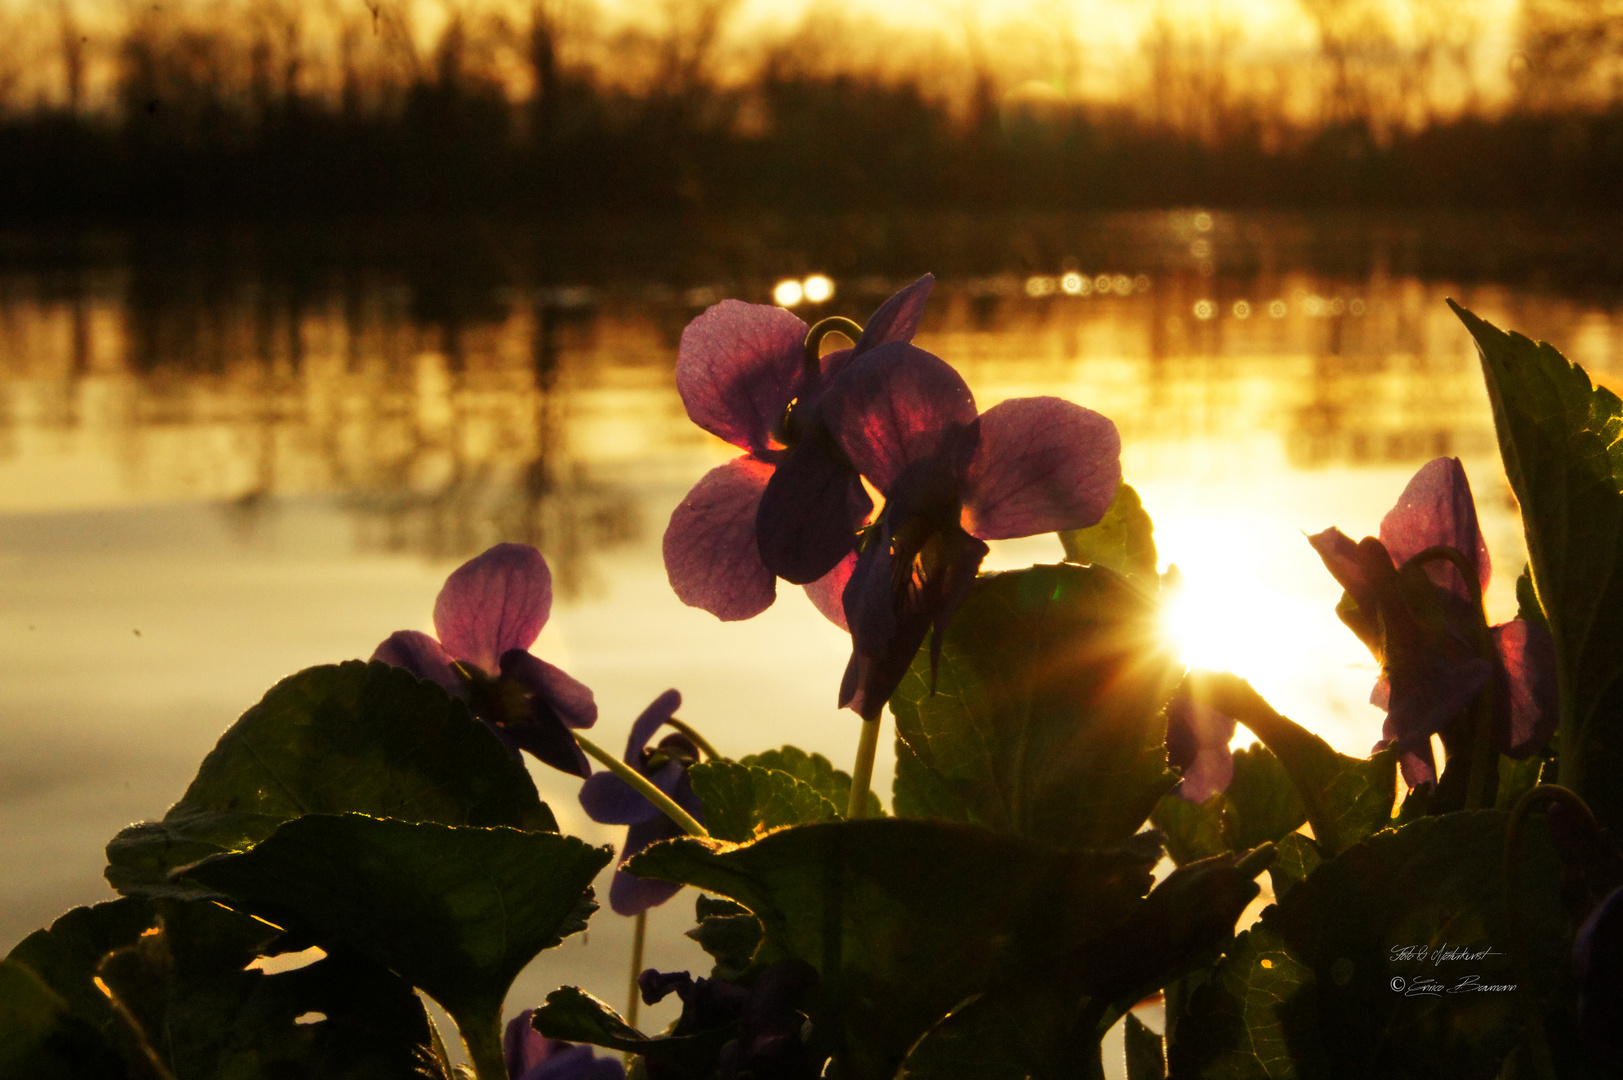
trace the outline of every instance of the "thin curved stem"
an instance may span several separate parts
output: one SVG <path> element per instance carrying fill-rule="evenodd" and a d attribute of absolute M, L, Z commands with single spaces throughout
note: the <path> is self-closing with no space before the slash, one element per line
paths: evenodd
<path fill-rule="evenodd" d="M 856 760 L 854 764 L 852 782 L 846 815 L 847 819 L 854 820 L 866 816 L 867 806 L 881 725 L 881 715 L 871 719 L 863 718 Z"/>
<path fill-rule="evenodd" d="M 665 721 L 666 725 L 674 728 L 687 737 L 711 760 L 718 760 L 724 758 L 695 728 L 674 716 Z"/>
<path fill-rule="evenodd" d="M 821 357 L 820 350 L 823 339 L 830 333 L 839 333 L 849 339 L 855 345 L 862 333 L 862 327 L 850 319 L 840 316 L 831 316 L 820 321 L 810 328 L 805 341 L 805 368 L 807 372 L 817 372 L 821 370 L 820 361 Z"/>
<path fill-rule="evenodd" d="M 710 834 L 702 825 L 673 800 L 644 777 L 622 761 L 603 750 L 577 731 L 572 733 L 583 751 L 592 757 L 635 790 L 664 813 L 689 835 L 701 838 L 709 838 Z"/>

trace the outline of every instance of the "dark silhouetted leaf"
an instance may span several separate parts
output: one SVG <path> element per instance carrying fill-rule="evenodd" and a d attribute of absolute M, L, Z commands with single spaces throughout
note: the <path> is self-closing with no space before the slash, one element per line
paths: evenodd
<path fill-rule="evenodd" d="M 814 824 L 782 830 L 742 847 L 688 838 L 657 844 L 632 859 L 631 868 L 640 875 L 689 884 L 737 900 L 756 914 L 766 932 L 756 963 L 796 957 L 812 964 L 820 974 L 820 1007 L 812 1022 L 835 1046 L 845 1080 L 892 1077 L 912 1044 L 953 1008 L 996 981 L 1042 979 L 1058 960 L 1121 923 L 1141 904 L 1159 848 L 1153 837 L 1120 851 L 1059 851 L 1016 836 L 954 824 L 900 818 Z"/>
<path fill-rule="evenodd" d="M 391 969 L 441 1003 L 470 1042 L 492 1031 L 511 981 L 537 953 L 584 927 L 581 901 L 596 873 L 613 858 L 612 847 L 597 848 L 573 837 L 503 828 L 459 828 L 348 815 L 308 815 L 289 821 L 248 852 L 213 857 L 187 871 L 200 882 L 239 900 L 250 909 L 275 920 L 284 913 Z"/>
<path fill-rule="evenodd" d="M 1153 593 L 1158 590 L 1157 557 L 1152 519 L 1144 509 L 1137 493 L 1129 484 L 1122 483 L 1104 517 L 1095 525 L 1084 529 L 1065 531 L 1058 534 L 1068 562 L 1107 567 Z"/>
<path fill-rule="evenodd" d="M 387 664 L 352 662 L 308 669 L 280 682 L 224 733 L 182 798 L 161 821 L 126 828 L 108 846 L 108 880 L 123 893 L 196 896 L 195 887 L 168 879 L 169 871 L 224 851 L 242 850 L 267 837 L 280 823 L 306 813 L 356 813 L 449 825 L 508 826 L 529 831 L 556 831 L 556 821 L 539 798 L 526 770 L 483 725 L 438 686 Z"/>
<path fill-rule="evenodd" d="M 119 1080 L 129 1074 L 122 1058 L 112 1050 L 97 1027 L 74 1014 L 67 1002 L 27 965 L 9 958 L 0 961 L 0 1076 L 46 1080 Z"/>
<path fill-rule="evenodd" d="M 702 1077 L 714 1072 L 720 1048 L 736 1033 L 736 1024 L 690 1036 L 650 1037 L 630 1026 L 606 1003 L 578 987 L 566 986 L 550 992 L 545 1003 L 532 1014 L 532 1026 L 550 1038 L 597 1046 L 634 1054 L 659 1062 L 680 1075 Z"/>
<path fill-rule="evenodd" d="M 786 772 L 814 788 L 834 805 L 842 816 L 849 802 L 851 779 L 849 774 L 834 767 L 828 759 L 820 754 L 806 752 L 796 747 L 787 745 L 778 749 L 745 756 L 739 760 L 741 764 Z M 867 817 L 881 816 L 883 811 L 877 794 L 870 790 Z"/>
<path fill-rule="evenodd" d="M 1396 754 L 1383 750 L 1364 760 L 1340 754 L 1315 735 L 1274 711 L 1244 680 L 1230 673 L 1191 672 L 1184 686 L 1191 696 L 1248 727 L 1272 752 L 1292 782 L 1319 845 L 1333 854 L 1389 825 L 1396 794 Z"/>
<path fill-rule="evenodd" d="M 1165 795 L 1158 801 L 1151 818 L 1153 825 L 1163 833 L 1169 856 L 1180 865 L 1225 852 L 1230 849 L 1223 832 L 1225 801 L 1221 793 L 1200 804 L 1189 802 L 1174 791 Z"/>
<path fill-rule="evenodd" d="M 1181 672 L 1158 626 L 1155 603 L 1111 570 L 1062 564 L 980 576 L 947 628 L 933 695 L 929 650 L 923 648 L 890 703 L 899 734 L 922 767 L 941 781 L 927 785 L 904 772 L 903 807 L 929 806 L 947 791 L 962 805 L 962 814 L 943 814 L 1062 846 L 1109 846 L 1135 833 L 1176 778 L 1166 767 L 1162 710 Z"/>
<path fill-rule="evenodd" d="M 437 1053 L 436 1038 L 421 1001 L 408 983 L 353 951 L 336 952 L 298 969 L 270 975 L 243 966 L 279 932 L 266 924 L 212 903 L 161 901 L 162 928 L 107 956 L 97 974 L 118 1008 L 129 1056 L 153 1062 L 176 1080 L 210 1080 L 217 1077 L 272 1080 L 291 1075 L 326 1080 L 413 1078 L 450 1080 L 450 1065 Z"/>
<path fill-rule="evenodd" d="M 1198 805 L 1187 802 L 1175 792 L 1163 796 L 1152 815 L 1152 822 L 1165 833 L 1169 855 L 1180 864 L 1228 851 L 1243 852 L 1293 833 L 1306 819 L 1305 811 L 1287 773 L 1270 751 L 1256 743 L 1250 748 L 1234 752 L 1234 775 L 1227 789 Z"/>
<path fill-rule="evenodd" d="M 1162 1037 L 1147 1027 L 1130 1012 L 1124 1020 L 1124 1039 L 1127 1080 L 1166 1080 L 1166 1071 Z"/>
<path fill-rule="evenodd" d="M 26 966 L 59 997 L 72 1014 L 104 1034 L 110 1031 L 114 1018 L 106 997 L 93 983 L 97 965 L 111 951 L 134 942 L 158 920 L 150 903 L 138 898 L 124 898 L 88 907 L 77 907 L 61 915 L 48 930 L 38 930 L 16 945 L 6 960 Z"/>
<path fill-rule="evenodd" d="M 1235 944 L 1178 1024 L 1169 1062 L 1173 1075 L 1213 1077 L 1493 1077 L 1503 1056 L 1519 1041 L 1523 1019 L 1567 975 L 1569 930 L 1560 898 L 1560 868 L 1543 825 L 1530 818 L 1512 859 L 1521 926 L 1517 939 L 1535 960 L 1525 974 L 1511 964 L 1501 874 L 1507 815 L 1493 810 L 1422 818 L 1354 845 L 1300 880 Z M 1519 985 L 1519 991 L 1410 994 L 1418 982 L 1431 978 L 1451 988 L 1474 976 L 1479 986 Z M 1439 962 L 1431 952 L 1446 945 L 1495 955 Z M 1404 954 L 1407 948 L 1425 948 L 1429 955 Z"/>
<path fill-rule="evenodd" d="M 763 936 L 763 931 L 759 921 L 747 908 L 725 898 L 714 898 L 701 894 L 696 901 L 696 926 L 685 934 L 697 943 L 716 961 L 710 977 L 733 979 L 749 967 Z"/>
<path fill-rule="evenodd" d="M 1555 641 L 1561 691 L 1560 782 L 1587 800 L 1601 823 L 1616 832 L 1623 828 L 1623 786 L 1615 782 L 1623 767 L 1623 402 L 1610 390 L 1592 385 L 1583 369 L 1566 361 L 1554 347 L 1501 331 L 1449 301 L 1479 347 L 1505 469 L 1521 509 L 1536 597 Z"/>
<path fill-rule="evenodd" d="M 741 842 L 770 830 L 790 825 L 836 819 L 841 816 L 836 807 L 815 788 L 790 774 L 779 770 L 718 760 L 691 767 L 688 775 L 704 807 L 706 829 L 717 839 Z"/>
<path fill-rule="evenodd" d="M 1276 900 L 1281 900 L 1323 862 L 1323 852 L 1313 840 L 1299 833 L 1293 833 L 1281 839 L 1276 846 L 1276 857 L 1269 869 L 1270 876 Z"/>

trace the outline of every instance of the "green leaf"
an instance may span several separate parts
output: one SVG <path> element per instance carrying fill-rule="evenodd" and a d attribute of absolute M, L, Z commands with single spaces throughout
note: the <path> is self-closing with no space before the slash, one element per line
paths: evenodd
<path fill-rule="evenodd" d="M 730 900 L 714 898 L 700 894 L 696 902 L 696 926 L 686 932 L 686 936 L 698 943 L 716 962 L 711 973 L 712 978 L 734 979 L 748 968 L 762 939 L 763 931 L 759 920 L 746 908 Z"/>
<path fill-rule="evenodd" d="M 717 839 L 740 842 L 777 828 L 816 821 L 833 820 L 841 816 L 837 808 L 815 788 L 784 771 L 719 760 L 694 766 L 687 773 L 704 808 L 706 829 Z"/>
<path fill-rule="evenodd" d="M 1522 922 L 1514 943 L 1505 921 L 1506 898 L 1501 877 L 1507 815 L 1493 810 L 1425 818 L 1354 845 L 1292 886 L 1234 946 L 1179 1022 L 1169 1062 L 1173 1074 L 1208 1077 L 1495 1076 L 1500 1060 L 1520 1038 L 1523 1019 L 1566 977 L 1571 943 L 1560 893 L 1561 869 L 1542 823 L 1530 818 L 1510 859 Z M 1451 989 L 1473 975 L 1478 986 L 1518 985 L 1518 991 L 1408 994 L 1422 980 L 1434 979 Z M 1434 951 L 1445 946 L 1495 955 L 1438 961 Z M 1518 971 L 1507 954 L 1520 943 L 1534 961 L 1526 972 Z"/>
<path fill-rule="evenodd" d="M 779 749 L 745 756 L 739 760 L 741 764 L 786 772 L 814 788 L 842 813 L 849 802 L 851 775 L 834 767 L 828 759 L 820 754 L 807 752 L 788 744 Z M 883 811 L 877 794 L 870 791 L 867 817 L 882 816 Z"/>
<path fill-rule="evenodd" d="M 1057 960 L 1119 924 L 1141 903 L 1160 845 L 1144 842 L 1116 851 L 1059 851 L 1017 836 L 949 823 L 891 818 L 814 824 L 782 830 L 740 847 L 686 837 L 658 844 L 633 857 L 628 866 L 639 875 L 681 882 L 737 900 L 759 917 L 766 937 L 755 958 L 758 965 L 792 957 L 812 963 L 821 979 L 813 1025 L 835 1044 L 844 1080 L 890 1079 L 915 1041 L 953 1008 L 999 979 L 1041 978 Z"/>
<path fill-rule="evenodd" d="M 162 927 L 104 958 L 97 973 L 118 1009 L 128 1055 L 151 1061 L 177 1080 L 205 1080 L 216 1077 L 269 1080 L 291 1075 L 326 1078 L 450 1080 L 450 1065 L 437 1055 L 435 1035 L 421 1001 L 408 983 L 353 951 L 337 951 L 303 967 L 270 976 L 243 966 L 280 933 L 265 923 L 211 903 L 161 901 Z"/>
<path fill-rule="evenodd" d="M 613 848 L 595 848 L 573 837 L 503 828 L 460 828 L 349 815 L 312 814 L 289 821 L 248 852 L 217 856 L 192 868 L 188 874 L 277 922 L 286 914 L 393 970 L 440 1003 L 456 1021 L 472 1051 L 495 1030 L 498 1057 L 500 1006 L 513 979 L 537 953 L 584 927 L 581 903 L 596 873 L 612 859 Z"/>
<path fill-rule="evenodd" d="M 1266 747 L 1255 744 L 1234 753 L 1234 775 L 1226 790 L 1198 805 L 1189 803 L 1175 792 L 1163 796 L 1152 815 L 1152 822 L 1166 834 L 1169 853 L 1178 865 L 1227 851 L 1244 852 L 1292 833 L 1306 821 L 1305 810 L 1285 769 Z"/>
<path fill-rule="evenodd" d="M 1249 727 L 1276 757 L 1293 784 L 1318 843 L 1329 853 L 1337 852 L 1391 824 L 1391 814 L 1396 795 L 1396 754 L 1385 750 L 1362 760 L 1337 753 L 1325 741 L 1276 712 L 1246 681 L 1230 673 L 1192 672 L 1186 682 L 1186 690 L 1199 701 Z"/>
<path fill-rule="evenodd" d="M 1070 952 L 1058 944 L 1057 962 L 1045 977 L 1005 981 L 948 1015 L 913 1048 L 905 1062 L 906 1076 L 921 1080 L 978 1080 L 983 1076 L 1068 1080 L 1079 1075 L 1103 1075 L 1098 1069 L 1100 1041 L 1116 1020 L 1150 992 L 1173 983 L 1186 972 L 1205 972 L 1232 938 L 1236 920 L 1259 891 L 1254 879 L 1272 856 L 1271 845 L 1238 860 L 1229 853 L 1176 869 L 1120 923 Z"/>
<path fill-rule="evenodd" d="M 890 702 L 898 733 L 923 769 L 935 775 L 927 786 L 908 770 L 903 773 L 904 806 L 915 811 L 948 793 L 962 807 L 957 813 L 937 813 L 1064 846 L 1108 846 L 1134 834 L 1176 778 L 1165 766 L 1163 707 L 1181 671 L 1159 628 L 1155 603 L 1111 570 L 1062 564 L 980 576 L 947 628 L 933 694 L 929 650 L 923 648 Z"/>
<path fill-rule="evenodd" d="M 1276 845 L 1276 857 L 1269 870 L 1276 901 L 1281 900 L 1324 861 L 1322 850 L 1313 840 L 1299 833 L 1294 833 L 1282 838 Z"/>
<path fill-rule="evenodd" d="M 310 813 L 354 813 L 447 825 L 508 826 L 528 831 L 557 831 L 555 819 L 539 798 L 525 767 L 478 721 L 437 685 L 385 664 L 354 661 L 308 669 L 280 682 L 223 734 L 183 796 L 162 821 L 125 828 L 108 846 L 107 880 L 126 894 L 196 896 L 196 888 L 169 880 L 169 871 L 221 852 L 243 850 L 269 836 L 282 822 Z"/>
<path fill-rule="evenodd" d="M 1623 766 L 1623 403 L 1607 388 L 1593 386 L 1583 369 L 1566 361 L 1552 346 L 1501 331 L 1449 301 L 1479 347 L 1505 469 L 1521 509 L 1535 592 L 1555 642 L 1561 703 L 1560 742 L 1561 783 L 1586 799 L 1603 825 L 1615 831 L 1623 827 L 1623 786 L 1614 782 Z"/>
<path fill-rule="evenodd" d="M 650 1037 L 630 1026 L 606 1003 L 578 987 L 566 986 L 550 992 L 545 1003 L 531 1015 L 535 1029 L 550 1038 L 602 1047 L 638 1055 L 659 1063 L 678 1076 L 706 1077 L 714 1072 L 721 1047 L 736 1034 L 736 1025 L 730 1025 L 694 1035 Z"/>
<path fill-rule="evenodd" d="M 1124 1020 L 1124 1038 L 1127 1080 L 1165 1080 L 1166 1072 L 1162 1037 L 1147 1027 L 1130 1012 Z"/>
<path fill-rule="evenodd" d="M 1175 791 L 1161 797 L 1152 814 L 1151 823 L 1164 834 L 1168 854 L 1176 864 L 1181 865 L 1228 851 L 1229 845 L 1223 831 L 1225 800 L 1221 793 L 1200 804 L 1189 802 Z"/>
<path fill-rule="evenodd" d="M 1158 591 L 1157 554 L 1153 533 L 1153 522 L 1145 510 L 1137 493 L 1129 484 L 1122 483 L 1104 517 L 1090 528 L 1059 532 L 1067 562 L 1105 567 L 1118 573 L 1136 585 L 1153 593 Z"/>
<path fill-rule="evenodd" d="M 0 962 L 0 1075 L 38 1080 L 113 1080 L 129 1075 L 124 1061 L 110 1048 L 97 1028 L 74 1014 L 67 1002 L 27 965 L 9 958 Z"/>
<path fill-rule="evenodd" d="M 1267 842 L 1277 841 L 1294 832 L 1307 820 L 1305 808 L 1287 772 L 1275 755 L 1264 746 L 1254 743 L 1250 748 L 1234 751 L 1234 776 L 1225 792 L 1223 826 L 1229 849 L 1237 851 L 1249 850 Z"/>
<path fill-rule="evenodd" d="M 896 759 L 892 790 L 892 806 L 895 816 L 965 822 L 971 822 L 971 811 L 954 793 L 946 778 L 922 763 L 904 739 L 898 737 L 894 742 Z"/>
<path fill-rule="evenodd" d="M 115 1018 L 104 994 L 93 983 L 97 965 L 109 952 L 133 942 L 157 922 L 157 915 L 150 904 L 142 899 L 124 898 L 87 907 L 76 907 L 60 916 L 49 929 L 36 931 L 17 944 L 6 960 L 27 967 L 57 995 L 72 1014 L 103 1033 L 110 1031 Z"/>

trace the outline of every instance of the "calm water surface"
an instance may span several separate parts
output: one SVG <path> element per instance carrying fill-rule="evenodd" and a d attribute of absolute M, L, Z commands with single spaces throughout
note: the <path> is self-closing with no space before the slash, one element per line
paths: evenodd
<path fill-rule="evenodd" d="M 560 600 L 534 651 L 591 684 L 601 705 L 600 742 L 616 747 L 639 710 L 668 686 L 684 693 L 684 717 L 735 754 L 791 742 L 848 763 L 856 724 L 833 705 L 849 642 L 793 588 L 754 623 L 728 625 L 679 604 L 666 585 L 659 543 L 669 513 L 693 481 L 735 452 L 688 423 L 674 388 L 673 362 L 682 325 L 723 294 L 766 302 L 771 280 L 682 288 L 646 283 L 493 287 L 446 315 L 386 273 L 296 295 L 253 279 L 173 289 L 114 264 L 69 272 L 11 268 L 0 279 L 0 836 L 0 950 L 71 905 L 104 899 L 102 844 L 128 821 L 162 816 L 222 729 L 278 678 L 307 665 L 365 656 L 393 629 L 427 628 L 439 582 L 461 560 L 502 539 L 536 543 L 552 564 Z M 1439 453 L 1461 456 L 1472 479 L 1497 572 L 1487 600 L 1495 619 L 1509 618 L 1524 551 L 1471 341 L 1441 302 L 1451 295 L 1496 323 L 1551 340 L 1603 382 L 1623 383 L 1623 322 L 1613 306 L 1524 290 L 1382 274 L 1339 280 L 1286 266 L 1236 275 L 1214 268 L 1198 244 L 1221 244 L 1223 221 L 1208 239 L 1188 218 L 1189 265 L 1156 271 L 1081 263 L 941 281 L 917 341 L 959 367 L 983 408 L 1012 396 L 1059 394 L 1111 416 L 1122 430 L 1124 471 L 1155 518 L 1162 559 L 1181 568 L 1188 586 L 1171 619 L 1191 661 L 1231 667 L 1338 748 L 1362 754 L 1379 735 L 1380 713 L 1365 702 L 1375 667 L 1332 610 L 1340 593 L 1301 535 L 1335 523 L 1356 537 L 1373 532 L 1414 468 Z M 574 981 L 617 1003 L 624 998 L 625 921 L 604 914 L 588 936 L 544 957 L 510 998 L 516 1008 Z M 650 962 L 663 968 L 707 965 L 680 933 L 691 921 L 690 899 L 681 896 L 656 913 Z M 850 278 L 817 313 L 867 314 L 900 280 Z M 604 842 L 615 837 L 586 819 L 557 773 L 535 774 L 566 830 Z M 992 545 L 994 569 L 1059 558 L 1052 536 Z"/>

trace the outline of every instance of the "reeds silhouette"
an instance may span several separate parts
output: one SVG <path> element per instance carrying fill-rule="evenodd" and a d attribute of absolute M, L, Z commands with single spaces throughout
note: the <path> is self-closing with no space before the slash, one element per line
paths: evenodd
<path fill-rule="evenodd" d="M 1623 4 L 1616 0 L 1521 0 L 1509 50 L 1488 51 L 1486 18 L 1473 4 L 1448 0 L 1299 0 L 1315 43 L 1289 49 L 1249 38 L 1217 16 L 1195 25 L 1159 13 L 1127 52 L 1088 44 L 1060 0 L 1035 0 L 1023 20 L 908 35 L 856 12 L 815 4 L 797 25 L 744 36 L 735 25 L 738 0 L 652 0 L 619 24 L 585 0 L 447 0 L 433 8 L 400 0 L 174 0 L 159 4 L 58 0 L 11 11 L 0 58 L 0 218 L 16 224 L 69 220 L 262 220 L 620 211 L 1085 210 L 1185 204 L 1238 207 L 1614 208 L 1623 205 Z"/>

